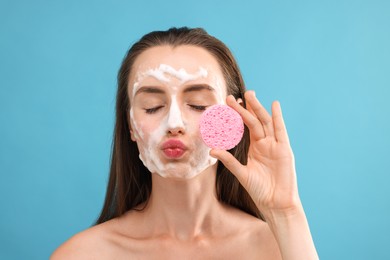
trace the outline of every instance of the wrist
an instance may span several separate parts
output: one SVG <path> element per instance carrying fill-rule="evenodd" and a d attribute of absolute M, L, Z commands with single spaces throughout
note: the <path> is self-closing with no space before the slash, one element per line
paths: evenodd
<path fill-rule="evenodd" d="M 269 210 L 263 214 L 268 225 L 277 240 L 283 259 L 318 259 L 318 257 L 310 231 L 304 210 L 302 204 L 300 204 L 287 209 Z"/>
<path fill-rule="evenodd" d="M 286 222 L 295 221 L 301 219 L 306 219 L 306 218 L 303 207 L 300 201 L 290 207 L 282 209 L 271 209 L 263 211 L 262 212 L 263 215 L 267 223 L 271 224 L 275 224 L 281 222 Z"/>

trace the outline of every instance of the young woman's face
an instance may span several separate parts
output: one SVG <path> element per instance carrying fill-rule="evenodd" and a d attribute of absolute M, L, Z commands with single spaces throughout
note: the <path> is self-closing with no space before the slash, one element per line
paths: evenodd
<path fill-rule="evenodd" d="M 130 77 L 128 91 L 131 106 L 129 115 L 132 140 L 137 142 L 141 160 L 150 172 L 166 177 L 179 178 L 193 178 L 217 162 L 209 154 L 210 150 L 201 139 L 199 128 L 199 120 L 202 113 L 207 107 L 216 104 L 224 104 L 226 97 L 226 84 L 217 60 L 207 51 L 199 47 L 183 45 L 173 48 L 169 46 L 160 46 L 151 48 L 145 51 L 136 59 Z"/>

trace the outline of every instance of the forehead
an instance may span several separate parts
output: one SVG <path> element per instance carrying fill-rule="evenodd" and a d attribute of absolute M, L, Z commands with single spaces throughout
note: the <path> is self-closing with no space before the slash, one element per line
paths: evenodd
<path fill-rule="evenodd" d="M 134 82 L 138 74 L 150 69 L 157 68 L 162 64 L 166 64 L 178 70 L 180 69 L 184 69 L 189 73 L 194 73 L 198 71 L 200 67 L 205 68 L 209 74 L 219 77 L 223 80 L 223 76 L 217 61 L 208 51 L 200 47 L 188 45 L 182 45 L 177 47 L 167 46 L 158 46 L 150 48 L 143 52 L 136 58 L 130 74 L 129 83 L 131 87 Z"/>

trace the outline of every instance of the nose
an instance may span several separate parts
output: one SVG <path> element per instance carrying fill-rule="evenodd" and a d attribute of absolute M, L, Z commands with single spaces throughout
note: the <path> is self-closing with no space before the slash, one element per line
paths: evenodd
<path fill-rule="evenodd" d="M 171 104 L 168 116 L 167 129 L 167 133 L 171 135 L 185 134 L 185 125 L 183 121 L 182 114 L 180 108 L 175 99 L 174 98 Z"/>
<path fill-rule="evenodd" d="M 178 128 L 172 128 L 168 129 L 168 134 L 172 136 L 180 135 L 184 134 L 184 129 L 182 128 L 176 127 Z"/>

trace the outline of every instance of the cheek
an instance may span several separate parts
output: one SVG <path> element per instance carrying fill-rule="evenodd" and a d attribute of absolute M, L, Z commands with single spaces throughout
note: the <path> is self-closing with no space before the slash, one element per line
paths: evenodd
<path fill-rule="evenodd" d="M 200 131 L 199 126 L 200 118 L 202 113 L 192 111 L 188 111 L 184 113 L 182 113 L 183 121 L 183 122 L 185 126 L 185 131 L 187 135 L 194 136 L 200 135 Z"/>
<path fill-rule="evenodd" d="M 146 125 L 145 123 L 141 121 L 142 122 L 137 121 L 133 121 L 132 123 L 134 136 L 137 142 L 142 141 L 149 139 L 149 137 L 151 130 L 152 127 L 150 125 Z"/>
<path fill-rule="evenodd" d="M 132 123 L 133 135 L 139 147 L 143 147 L 144 149 L 148 149 L 151 147 L 156 145 L 161 138 L 164 132 L 162 128 L 159 120 L 151 119 L 144 120 L 140 120 L 136 117 L 131 121 Z"/>
<path fill-rule="evenodd" d="M 132 130 L 132 137 L 137 140 L 133 141 L 137 141 L 145 138 L 145 135 L 148 135 L 153 128 L 155 128 L 154 124 L 154 120 L 146 120 L 145 117 L 140 109 L 137 109 L 131 108 L 129 114 L 131 130 Z"/>

